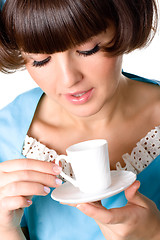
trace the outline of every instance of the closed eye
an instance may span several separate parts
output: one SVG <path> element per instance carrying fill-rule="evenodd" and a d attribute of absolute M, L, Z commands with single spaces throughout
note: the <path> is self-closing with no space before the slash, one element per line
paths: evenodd
<path fill-rule="evenodd" d="M 38 61 L 34 60 L 33 65 L 32 63 L 33 67 L 41 67 L 45 65 L 50 61 L 51 57 L 50 55 L 49 57 L 48 57 L 45 59 L 41 61 Z"/>
<path fill-rule="evenodd" d="M 93 49 L 86 51 L 81 51 L 77 50 L 76 52 L 80 55 L 85 56 L 90 56 L 96 53 L 100 50 L 100 47 L 98 43 Z"/>

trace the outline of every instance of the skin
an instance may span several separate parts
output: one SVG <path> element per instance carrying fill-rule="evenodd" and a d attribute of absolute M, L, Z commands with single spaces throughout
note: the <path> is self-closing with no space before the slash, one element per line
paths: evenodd
<path fill-rule="evenodd" d="M 11 160 L 4 162 L 0 164 L 0 177 L 1 181 L 0 186 L 0 207 L 1 211 L 0 218 L 1 223 L 0 226 L 1 237 L 4 239 L 9 239 L 6 237 L 10 237 L 10 239 L 23 239 L 21 231 L 19 226 L 23 213 L 23 208 L 28 207 L 32 204 L 31 199 L 33 195 L 39 195 L 46 196 L 50 191 L 50 187 L 59 187 L 60 183 L 56 181 L 56 176 L 61 170 L 61 168 L 53 163 L 44 162 L 31 159 L 23 159 L 19 160 Z"/>
<path fill-rule="evenodd" d="M 160 225 L 160 215 L 158 210 L 155 204 L 137 191 L 140 185 L 140 181 L 137 181 L 125 191 L 125 195 L 128 201 L 127 205 L 125 207 L 112 209 L 108 210 L 103 207 L 100 202 L 96 203 L 87 204 L 83 204 L 77 205 L 78 209 L 87 215 L 95 219 L 106 239 L 111 240 L 158 240 L 160 237 L 159 227 Z"/>
<path fill-rule="evenodd" d="M 149 131 L 157 125 L 159 125 L 159 120 L 160 94 L 159 87 L 145 83 L 138 82 L 128 79 L 121 74 L 122 62 L 122 56 L 112 57 L 102 51 L 98 51 L 90 56 L 83 56 L 85 51 L 89 51 L 94 48 L 98 43 L 100 47 L 111 40 L 113 29 L 111 29 L 93 38 L 89 41 L 79 46 L 61 53 L 55 53 L 50 55 L 42 54 L 33 54 L 23 53 L 23 57 L 27 60 L 26 67 L 33 79 L 43 90 L 45 94 L 40 101 L 30 128 L 28 134 L 49 147 L 54 149 L 60 154 L 64 154 L 66 148 L 74 143 L 90 139 L 101 138 L 107 139 L 109 146 L 109 152 L 111 169 L 115 169 L 116 162 L 120 161 L 122 165 L 124 164 L 121 157 L 123 153 L 130 152 L 137 142 Z M 19 236 L 19 224 L 23 211 L 20 209 L 29 206 L 33 203 L 29 200 L 32 195 L 48 195 L 44 190 L 44 186 L 51 187 L 58 187 L 61 183 L 57 184 L 55 175 L 62 169 L 57 169 L 55 163 L 48 163 L 30 159 L 20 160 L 13 160 L 0 164 L 0 176 L 1 180 L 0 191 L 0 214 L 1 223 L 0 230 L 5 234 L 13 230 Z M 132 186 L 125 191 L 128 202 L 127 206 L 123 208 L 111 210 L 106 209 L 99 203 L 85 204 L 81 204 L 77 206 L 81 211 L 94 219 L 100 227 L 106 239 L 123 240 L 147 240 L 151 239 L 156 240 L 160 238 L 160 214 L 154 203 L 150 200 L 138 193 L 139 183 L 135 182 Z M 90 89 L 94 89 L 93 93 L 88 101 L 83 104 L 76 105 L 68 101 L 64 95 L 81 91 L 87 91 Z M 49 56 L 49 60 L 44 66 L 38 67 L 33 66 L 34 62 L 46 60 Z M 15 239 L 22 239 L 22 238 L 15 235 Z M 147 228 L 144 226 L 153 226 Z"/>

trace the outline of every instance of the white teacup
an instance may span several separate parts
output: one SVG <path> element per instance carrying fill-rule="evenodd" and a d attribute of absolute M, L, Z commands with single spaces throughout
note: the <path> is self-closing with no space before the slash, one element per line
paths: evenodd
<path fill-rule="evenodd" d="M 111 183 L 110 168 L 108 150 L 108 145 L 106 140 L 101 139 L 97 139 L 95 140 L 91 140 L 75 144 L 66 149 L 67 155 L 61 155 L 56 158 L 55 163 L 59 165 L 60 160 L 64 160 L 68 163 L 70 163 L 75 176 L 75 179 L 74 179 L 67 175 L 62 171 L 59 175 L 64 178 L 75 186 L 79 188 L 82 192 L 89 193 L 95 193 L 95 194 L 102 191 L 106 189 L 110 186 Z"/>

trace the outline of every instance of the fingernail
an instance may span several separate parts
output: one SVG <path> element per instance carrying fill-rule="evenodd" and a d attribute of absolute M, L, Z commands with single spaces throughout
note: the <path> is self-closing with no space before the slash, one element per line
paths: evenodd
<path fill-rule="evenodd" d="M 85 204 L 79 204 L 76 206 L 79 210 L 84 212 L 86 209 L 84 205 Z"/>
<path fill-rule="evenodd" d="M 81 205 L 79 204 L 75 206 L 79 209 L 81 208 Z"/>
<path fill-rule="evenodd" d="M 137 189 L 140 187 L 140 181 L 136 180 L 133 184 L 133 186 L 136 190 Z"/>
<path fill-rule="evenodd" d="M 62 180 L 58 178 L 56 178 L 56 183 L 57 185 L 61 185 L 62 184 Z"/>
<path fill-rule="evenodd" d="M 56 174 L 59 174 L 62 170 L 62 168 L 60 166 L 56 165 L 54 165 L 53 170 Z"/>
<path fill-rule="evenodd" d="M 27 200 L 28 205 L 31 205 L 32 203 L 32 201 L 28 199 Z"/>
<path fill-rule="evenodd" d="M 50 188 L 45 186 L 44 189 L 44 191 L 48 194 L 50 192 Z"/>

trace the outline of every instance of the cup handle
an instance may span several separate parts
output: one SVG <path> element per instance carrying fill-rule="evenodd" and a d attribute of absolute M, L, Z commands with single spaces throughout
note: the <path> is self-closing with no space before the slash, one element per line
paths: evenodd
<path fill-rule="evenodd" d="M 71 183 L 76 187 L 78 187 L 78 185 L 76 181 L 77 180 L 75 180 L 66 174 L 62 171 L 61 172 L 59 175 Z M 60 156 L 56 157 L 55 162 L 55 164 L 59 165 L 59 162 L 63 159 L 68 163 L 69 163 L 69 159 L 68 156 L 64 155 L 58 155 Z"/>

